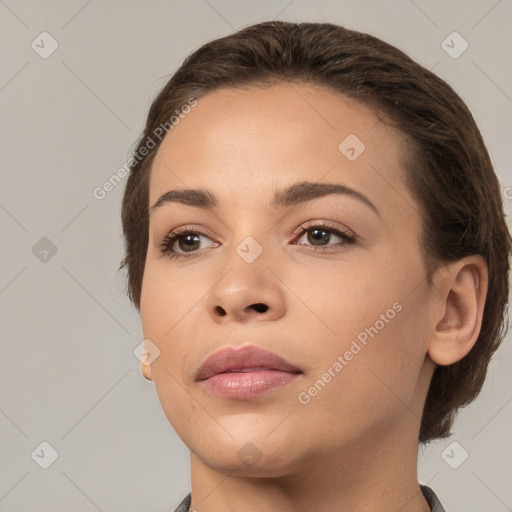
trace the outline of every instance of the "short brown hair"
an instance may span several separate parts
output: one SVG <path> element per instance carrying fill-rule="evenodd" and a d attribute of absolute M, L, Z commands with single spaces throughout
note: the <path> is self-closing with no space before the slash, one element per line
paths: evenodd
<path fill-rule="evenodd" d="M 280 82 L 310 83 L 323 86 L 370 106 L 393 122 L 407 138 L 410 146 L 405 176 L 410 189 L 420 206 L 423 220 L 422 243 L 429 284 L 431 274 L 439 265 L 474 254 L 482 254 L 489 268 L 488 291 L 480 333 L 474 347 L 463 359 L 449 366 L 437 366 L 431 381 L 421 421 L 419 443 L 450 436 L 457 409 L 466 405 L 476 398 L 484 382 L 489 361 L 504 337 L 509 285 L 509 263 L 511 239 L 505 220 L 499 182 L 478 128 L 467 106 L 449 85 L 396 48 L 373 36 L 332 24 L 296 23 L 273 21 L 250 26 L 233 34 L 207 43 L 188 56 L 151 105 L 144 131 L 138 143 L 136 154 L 152 134 L 192 97 L 197 98 L 220 87 L 265 86 Z M 128 276 L 127 294 L 139 311 L 142 280 L 148 241 L 149 177 L 159 142 L 147 156 L 132 162 L 122 204 L 122 220 L 126 253 L 119 269 L 127 266 Z"/>

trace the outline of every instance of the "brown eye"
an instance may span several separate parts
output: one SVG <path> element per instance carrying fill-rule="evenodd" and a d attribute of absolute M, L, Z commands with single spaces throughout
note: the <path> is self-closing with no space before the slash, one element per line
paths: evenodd
<path fill-rule="evenodd" d="M 196 254 L 200 248 L 200 241 L 201 237 L 209 238 L 207 235 L 199 231 L 193 231 L 189 229 L 185 229 L 181 230 L 177 230 L 168 234 L 161 243 L 161 252 L 167 255 L 171 258 L 185 258 Z"/>
<path fill-rule="evenodd" d="M 314 247 L 320 247 L 336 245 L 344 245 L 352 243 L 355 241 L 355 236 L 350 233 L 332 227 L 327 225 L 320 224 L 318 225 L 310 226 L 302 229 L 298 236 L 307 236 L 307 241 L 306 243 L 298 241 L 297 245 L 310 245 Z M 333 236 L 341 240 L 338 244 L 328 244 L 333 238 Z"/>

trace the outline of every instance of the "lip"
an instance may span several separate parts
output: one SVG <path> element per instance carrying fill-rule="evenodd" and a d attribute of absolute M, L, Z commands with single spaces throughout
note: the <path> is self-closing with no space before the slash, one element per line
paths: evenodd
<path fill-rule="evenodd" d="M 261 394 L 273 388 L 284 385 L 296 379 L 303 372 L 280 356 L 274 353 L 252 345 L 247 345 L 240 348 L 227 347 L 216 352 L 206 359 L 197 372 L 195 380 L 202 383 L 208 392 L 227 398 L 240 399 L 249 399 Z"/>

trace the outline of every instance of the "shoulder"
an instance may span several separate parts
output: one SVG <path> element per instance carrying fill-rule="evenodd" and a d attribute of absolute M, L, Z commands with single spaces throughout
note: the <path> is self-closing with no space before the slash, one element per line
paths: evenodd
<path fill-rule="evenodd" d="M 420 484 L 420 488 L 431 509 L 431 512 L 446 512 L 445 508 L 444 508 L 434 491 L 429 487 L 425 485 Z"/>
<path fill-rule="evenodd" d="M 189 493 L 182 501 L 174 511 L 175 512 L 188 512 L 191 502 L 191 493 Z"/>

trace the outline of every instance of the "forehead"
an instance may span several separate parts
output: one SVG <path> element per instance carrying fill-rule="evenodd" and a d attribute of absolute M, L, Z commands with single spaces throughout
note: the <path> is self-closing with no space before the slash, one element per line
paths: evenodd
<path fill-rule="evenodd" d="M 150 184 L 150 201 L 152 205 L 167 188 L 206 188 L 217 191 L 216 197 L 229 197 L 232 201 L 243 196 L 245 201 L 273 195 L 275 189 L 300 181 L 335 182 L 357 189 L 362 188 L 391 200 L 390 187 L 404 188 L 400 178 L 405 145 L 402 134 L 384 121 L 380 115 L 369 107 L 321 86 L 285 83 L 266 87 L 222 88 L 198 98 L 197 103 L 164 138 L 153 163 Z"/>

